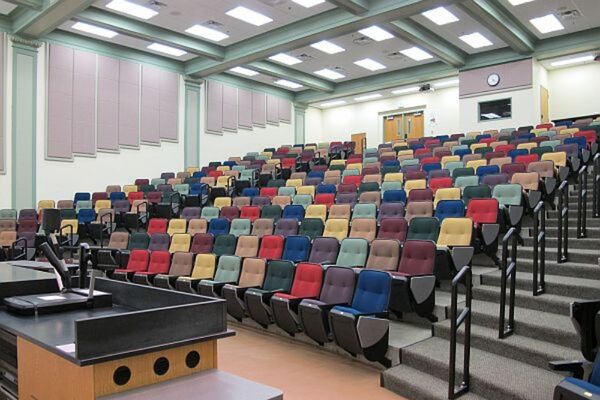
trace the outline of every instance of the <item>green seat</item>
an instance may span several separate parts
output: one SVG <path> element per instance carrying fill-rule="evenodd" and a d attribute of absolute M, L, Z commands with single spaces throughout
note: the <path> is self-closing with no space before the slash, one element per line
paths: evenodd
<path fill-rule="evenodd" d="M 155 191 L 156 189 L 155 185 L 151 184 L 147 185 L 144 185 L 140 186 L 138 190 L 141 192 L 145 193 L 146 194 Z"/>
<path fill-rule="evenodd" d="M 466 145 L 454 145 L 456 146 L 452 146 L 451 150 L 453 155 L 459 150 L 467 150 L 470 148 Z"/>
<path fill-rule="evenodd" d="M 73 209 L 61 209 L 60 211 L 59 209 L 60 218 L 61 220 L 76 219 L 77 219 L 77 214 L 75 210 Z"/>
<path fill-rule="evenodd" d="M 466 168 L 457 168 L 452 171 L 452 176 L 454 182 L 458 177 L 465 176 L 471 176 L 475 175 L 475 171 L 473 167 L 470 167 Z"/>
<path fill-rule="evenodd" d="M 344 171 L 345 169 L 345 165 L 341 165 L 341 164 L 339 165 L 331 165 L 329 166 L 329 170 L 335 170 Z"/>
<path fill-rule="evenodd" d="M 216 237 L 213 248 L 213 252 L 216 256 L 231 255 L 235 253 L 237 242 L 237 236 L 230 234 L 226 235 L 220 235 Z"/>
<path fill-rule="evenodd" d="M 390 173 L 396 173 L 400 172 L 400 167 L 398 166 L 382 166 L 380 170 L 382 176 L 385 176 L 385 174 Z"/>
<path fill-rule="evenodd" d="M 468 149 L 470 145 L 478 142 L 474 139 L 465 137 L 461 137 L 460 139 L 459 137 L 459 144 L 462 145 L 467 146 Z"/>
<path fill-rule="evenodd" d="M 547 137 L 552 138 L 557 135 L 556 131 L 545 131 L 540 133 L 539 136 L 543 136 Z"/>
<path fill-rule="evenodd" d="M 298 234 L 301 235 L 308 236 L 312 241 L 317 237 L 322 236 L 324 229 L 324 224 L 322 220 L 318 218 L 305 218 L 301 223 Z"/>
<path fill-rule="evenodd" d="M 251 221 L 248 219 L 235 218 L 231 222 L 229 233 L 230 234 L 238 237 L 242 235 L 250 235 L 251 229 Z"/>
<path fill-rule="evenodd" d="M 367 218 L 376 219 L 377 215 L 377 208 L 376 204 L 372 203 L 362 203 L 360 204 L 356 204 L 353 211 L 352 220 L 359 218 Z"/>
<path fill-rule="evenodd" d="M 189 192 L 190 188 L 189 184 L 176 184 L 174 188 L 175 192 L 177 192 L 181 195 L 185 195 L 185 196 L 189 195 Z"/>
<path fill-rule="evenodd" d="M 493 187 L 492 198 L 497 199 L 501 207 L 512 206 L 512 205 L 517 206 L 522 204 L 522 189 L 521 185 L 517 184 L 500 184 Z"/>
<path fill-rule="evenodd" d="M 358 238 L 347 238 L 342 240 L 336 262 L 336 266 L 351 267 L 349 268 L 358 267 L 363 267 L 365 266 L 368 254 L 369 243 L 366 239 Z"/>
<path fill-rule="evenodd" d="M 474 153 L 477 154 L 482 154 L 484 157 L 486 153 L 491 152 L 494 150 L 490 147 L 481 147 L 476 149 L 475 149 Z"/>
<path fill-rule="evenodd" d="M 179 193 L 175 191 L 166 191 L 164 192 L 163 193 L 161 203 L 164 204 L 170 204 L 172 198 L 174 200 L 172 201 L 177 201 L 177 197 Z"/>
<path fill-rule="evenodd" d="M 238 180 L 245 181 L 250 181 L 252 182 L 254 178 L 254 169 L 245 169 L 243 170 L 242 170 L 238 179 Z"/>
<path fill-rule="evenodd" d="M 94 209 L 93 204 L 91 200 L 81 200 L 77 202 L 75 210 L 76 210 L 76 213 L 80 213 L 78 212 L 82 209 Z"/>
<path fill-rule="evenodd" d="M 9 219 L 16 220 L 17 218 L 17 211 L 14 209 L 4 209 L 0 210 L 0 219 Z"/>
<path fill-rule="evenodd" d="M 143 250 L 147 249 L 149 245 L 150 239 L 149 235 L 144 232 L 135 232 L 130 235 L 129 243 L 127 248 L 128 250 L 143 249 Z"/>
<path fill-rule="evenodd" d="M 477 185 L 475 186 L 466 186 L 463 191 L 462 199 L 466 207 L 470 200 L 476 198 L 491 198 L 491 188 L 487 185 Z"/>
<path fill-rule="evenodd" d="M 278 195 L 281 196 L 289 196 L 291 197 L 296 195 L 296 188 L 294 187 L 279 187 L 278 191 Z"/>
<path fill-rule="evenodd" d="M 232 167 L 232 170 L 235 171 L 239 171 L 241 172 L 246 170 L 246 166 L 242 165 L 236 165 Z"/>
<path fill-rule="evenodd" d="M 230 255 L 225 255 L 220 257 L 218 263 L 215 275 L 213 280 L 206 280 L 206 282 L 214 282 L 218 283 L 233 282 L 237 283 L 240 274 L 241 266 L 241 258 L 236 256 Z"/>
<path fill-rule="evenodd" d="M 376 153 L 378 152 L 378 148 L 372 147 L 370 148 L 366 148 L 364 152 L 365 154 L 372 153 Z"/>
<path fill-rule="evenodd" d="M 299 194 L 292 197 L 292 204 L 297 205 L 301 205 L 305 209 L 310 205 L 312 205 L 313 201 L 312 195 L 308 194 Z"/>
<path fill-rule="evenodd" d="M 546 147 L 551 147 L 553 152 L 556 146 L 561 145 L 561 141 L 559 140 L 550 140 L 543 142 L 543 146 Z"/>
<path fill-rule="evenodd" d="M 464 167 L 464 163 L 461 161 L 453 161 L 451 162 L 447 162 L 445 165 L 445 169 L 449 170 L 450 176 L 452 176 L 452 174 L 455 169 L 462 168 Z"/>
<path fill-rule="evenodd" d="M 458 176 L 454 182 L 454 187 L 462 188 L 460 189 L 462 190 L 469 186 L 477 186 L 479 183 L 479 177 L 474 175 L 470 175 L 472 176 Z"/>
<path fill-rule="evenodd" d="M 395 181 L 391 181 L 389 182 L 383 182 L 381 186 L 381 193 L 382 197 L 385 192 L 389 190 L 401 190 L 402 188 L 402 182 Z"/>
<path fill-rule="evenodd" d="M 380 191 L 380 187 L 378 183 L 376 182 L 364 182 L 359 185 L 358 192 L 360 194 L 364 192 L 376 192 Z"/>
<path fill-rule="evenodd" d="M 541 158 L 543 154 L 553 152 L 553 147 L 544 145 L 547 142 L 543 142 L 543 144 L 541 147 L 537 147 L 530 150 L 530 154 L 536 154 Z"/>
<path fill-rule="evenodd" d="M 274 187 L 278 188 L 285 187 L 285 180 L 283 179 L 273 179 L 268 182 L 267 187 Z"/>
<path fill-rule="evenodd" d="M 378 162 L 378 158 L 376 157 L 365 157 L 363 160 L 363 166 L 369 163 L 374 163 Z"/>
<path fill-rule="evenodd" d="M 213 219 L 215 218 L 219 218 L 219 209 L 216 207 L 204 207 L 201 212 L 201 217 L 209 222 Z"/>
<path fill-rule="evenodd" d="M 413 165 L 419 165 L 420 161 L 417 159 L 407 159 L 401 161 L 401 166 L 402 168 Z"/>
<path fill-rule="evenodd" d="M 438 219 L 434 217 L 416 217 L 411 220 L 407 234 L 406 240 L 428 240 L 436 242 L 438 237 L 440 228 L 440 224 Z"/>
<path fill-rule="evenodd" d="M 161 178 L 153 178 L 151 181 L 151 185 L 155 186 L 156 188 L 159 184 L 160 185 L 166 184 L 166 180 Z"/>
<path fill-rule="evenodd" d="M 269 219 L 273 219 L 275 223 L 276 222 L 281 218 L 282 213 L 282 209 L 280 206 L 276 205 L 267 205 L 262 207 L 261 214 L 261 218 Z"/>
<path fill-rule="evenodd" d="M 294 267 L 294 263 L 290 261 L 280 260 L 270 260 L 267 265 L 267 270 L 263 285 L 261 288 L 251 288 L 247 291 L 261 294 L 276 291 L 289 292 L 291 288 L 293 280 L 295 268 Z"/>

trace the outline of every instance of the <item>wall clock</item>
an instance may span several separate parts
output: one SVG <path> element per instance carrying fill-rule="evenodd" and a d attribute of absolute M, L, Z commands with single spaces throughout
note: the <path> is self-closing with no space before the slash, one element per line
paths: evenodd
<path fill-rule="evenodd" d="M 497 86 L 500 82 L 500 78 L 499 74 L 495 73 L 493 73 L 489 75 L 487 79 L 487 82 L 489 86 L 493 87 Z"/>

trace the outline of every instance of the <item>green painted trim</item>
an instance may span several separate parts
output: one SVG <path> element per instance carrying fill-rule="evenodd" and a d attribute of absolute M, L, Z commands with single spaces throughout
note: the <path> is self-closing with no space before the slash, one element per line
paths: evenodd
<path fill-rule="evenodd" d="M 4 0 L 5 2 L 13 4 L 19 6 L 21 6 L 34 9 L 36 10 L 40 10 L 43 6 L 43 4 L 42 0 Z"/>
<path fill-rule="evenodd" d="M 12 173 L 11 186 L 12 184 L 11 196 L 12 208 L 18 208 L 16 195 L 17 193 L 16 180 L 17 158 L 17 152 L 16 139 L 18 127 L 16 115 L 17 107 L 13 106 L 17 103 L 17 96 L 21 93 L 17 84 L 17 73 L 15 73 L 17 66 L 17 55 L 27 56 L 32 58 L 32 115 L 32 160 L 31 173 L 32 196 L 31 205 L 36 207 L 37 187 L 36 177 L 37 143 L 37 68 L 38 51 L 37 47 L 18 42 L 12 42 L 13 51 L 12 74 L 12 144 L 12 153 L 11 162 L 12 168 L 11 175 Z"/>
<path fill-rule="evenodd" d="M 183 72 L 183 63 L 169 58 L 151 54 L 143 51 L 137 50 L 127 47 L 89 38 L 68 32 L 62 31 L 55 31 L 45 36 L 43 40 L 49 43 L 54 43 L 80 49 L 94 52 L 101 55 L 119 58 L 155 66 L 176 72 L 180 74 Z"/>
<path fill-rule="evenodd" d="M 309 74 L 290 68 L 285 67 L 268 61 L 257 61 L 247 65 L 252 69 L 267 75 L 278 78 L 288 79 L 303 84 L 303 85 L 320 91 L 331 92 L 335 89 L 335 84 L 329 81 L 321 79 Z"/>
<path fill-rule="evenodd" d="M 259 91 L 279 97 L 292 101 L 294 98 L 294 93 L 285 89 L 281 89 L 265 84 L 247 79 L 242 78 L 228 74 L 219 74 L 217 75 L 212 75 L 205 79 L 215 81 L 232 86 L 250 90 Z"/>
<path fill-rule="evenodd" d="M 184 167 L 186 168 L 192 166 L 199 166 L 200 160 L 200 136 L 201 126 L 200 128 L 201 120 L 201 83 L 186 81 L 184 87 L 185 87 L 184 132 Z M 198 165 L 190 165 L 190 161 L 188 157 L 188 153 L 187 144 L 189 135 L 195 136 L 196 140 L 196 149 L 193 151 Z M 196 110 L 193 110 L 191 116 L 188 104 L 188 92 L 192 93 L 196 96 L 197 102 Z M 192 132 L 190 132 L 189 122 L 192 117 L 196 120 L 196 129 Z"/>
<path fill-rule="evenodd" d="M 369 10 L 369 5 L 367 0 L 329 0 L 329 2 L 353 14 L 357 15 L 361 15 L 365 13 Z"/>
<path fill-rule="evenodd" d="M 12 30 L 12 21 L 10 17 L 5 15 L 0 15 L 0 31 L 5 32 L 11 32 Z"/>
<path fill-rule="evenodd" d="M 24 12 L 19 14 L 13 21 L 13 33 L 16 34 L 34 38 L 41 37 L 57 28 L 63 23 L 93 4 L 95 0 L 44 0 L 43 7 L 39 10 L 29 9 Z"/>
<path fill-rule="evenodd" d="M 106 11 L 98 8 L 92 7 L 78 14 L 74 19 L 92 24 L 116 31 L 123 34 L 145 40 L 157 41 L 167 45 L 179 48 L 195 54 L 205 56 L 212 59 L 219 60 L 223 60 L 225 53 L 225 49 L 221 46 L 151 24 L 129 18 Z"/>

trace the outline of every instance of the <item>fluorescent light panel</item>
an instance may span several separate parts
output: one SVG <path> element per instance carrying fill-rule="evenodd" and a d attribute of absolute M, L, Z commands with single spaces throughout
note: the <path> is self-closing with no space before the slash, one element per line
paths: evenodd
<path fill-rule="evenodd" d="M 530 2 L 535 1 L 533 0 L 507 0 L 512 4 L 510 5 L 516 6 Z"/>
<path fill-rule="evenodd" d="M 321 107 L 330 107 L 342 105 L 346 104 L 346 101 L 342 100 L 336 100 L 332 101 L 323 103 L 320 104 Z"/>
<path fill-rule="evenodd" d="M 288 55 L 284 53 L 280 53 L 270 57 L 268 58 L 272 60 L 287 65 L 294 65 L 302 62 L 301 60 L 295 57 Z"/>
<path fill-rule="evenodd" d="M 345 51 L 345 49 L 331 42 L 326 40 L 321 41 L 313 44 L 310 46 L 325 53 L 330 54 L 336 54 Z"/>
<path fill-rule="evenodd" d="M 361 96 L 354 98 L 355 101 L 364 101 L 371 100 L 382 97 L 382 95 L 378 93 L 374 93 L 376 94 L 372 94 Z"/>
<path fill-rule="evenodd" d="M 470 46 L 476 49 L 493 45 L 493 43 L 479 32 L 475 32 L 470 34 L 459 36 L 459 38 Z"/>
<path fill-rule="evenodd" d="M 319 75 L 328 79 L 335 80 L 343 78 L 346 76 L 336 71 L 326 68 L 313 72 L 318 75 Z"/>
<path fill-rule="evenodd" d="M 114 31 L 93 25 L 81 22 L 77 22 L 71 26 L 72 28 L 80 31 L 107 38 L 112 38 L 119 34 Z"/>
<path fill-rule="evenodd" d="M 591 55 L 587 55 L 589 56 L 583 56 L 567 59 L 556 61 L 551 63 L 551 66 L 556 67 L 564 66 L 569 65 L 587 62 L 592 61 L 596 58 L 595 57 Z"/>
<path fill-rule="evenodd" d="M 454 79 L 452 80 L 445 81 L 434 83 L 434 85 L 433 86 L 437 88 L 442 88 L 451 86 L 459 84 L 459 80 L 458 79 Z"/>
<path fill-rule="evenodd" d="M 394 36 L 385 30 L 377 26 L 371 26 L 371 27 L 360 30 L 358 32 L 376 41 L 382 41 L 393 38 Z"/>
<path fill-rule="evenodd" d="M 420 48 L 415 46 L 411 48 L 400 51 L 401 53 L 410 58 L 416 61 L 422 61 L 428 59 L 433 58 L 433 56 Z"/>
<path fill-rule="evenodd" d="M 275 81 L 275 84 L 293 89 L 297 89 L 303 87 L 301 84 L 283 79 L 282 79 Z"/>
<path fill-rule="evenodd" d="M 257 26 L 261 26 L 265 24 L 269 23 L 273 21 L 272 19 L 262 14 L 242 6 L 239 6 L 235 8 L 226 12 L 226 14 L 232 17 L 253 25 Z"/>
<path fill-rule="evenodd" d="M 107 8 L 127 14 L 146 20 L 151 18 L 158 14 L 158 12 L 150 8 L 146 7 L 124 0 L 114 0 L 106 5 Z"/>
<path fill-rule="evenodd" d="M 390 93 L 397 95 L 411 93 L 418 92 L 420 89 L 420 87 L 408 87 L 410 88 L 406 88 L 394 90 Z"/>
<path fill-rule="evenodd" d="M 169 46 L 164 45 L 159 43 L 152 43 L 151 45 L 147 46 L 148 49 L 163 53 L 174 56 L 179 57 L 184 55 L 188 53 L 187 52 L 183 50 Z"/>
<path fill-rule="evenodd" d="M 238 67 L 231 68 L 230 71 L 236 73 L 241 74 L 247 76 L 255 76 L 259 74 L 258 72 L 247 68 L 241 67 L 238 66 Z"/>
<path fill-rule="evenodd" d="M 561 30 L 565 29 L 562 24 L 554 14 L 548 14 L 548 15 L 541 17 L 530 19 L 531 24 L 541 33 L 543 34 Z"/>
<path fill-rule="evenodd" d="M 319 4 L 321 4 L 325 2 L 325 0 L 292 0 L 293 2 L 298 4 L 306 8 L 310 8 Z"/>
<path fill-rule="evenodd" d="M 215 29 L 209 28 L 208 27 L 196 24 L 186 30 L 187 33 L 217 42 L 221 41 L 230 37 L 225 33 L 221 32 Z"/>
<path fill-rule="evenodd" d="M 355 61 L 354 64 L 371 71 L 375 71 L 383 69 L 387 68 L 386 67 L 386 66 L 374 60 L 369 58 L 368 58 L 363 59 L 358 61 Z"/>
<path fill-rule="evenodd" d="M 434 9 L 423 12 L 422 15 L 438 25 L 443 25 L 459 21 L 459 19 L 452 13 L 443 7 L 439 7 Z"/>

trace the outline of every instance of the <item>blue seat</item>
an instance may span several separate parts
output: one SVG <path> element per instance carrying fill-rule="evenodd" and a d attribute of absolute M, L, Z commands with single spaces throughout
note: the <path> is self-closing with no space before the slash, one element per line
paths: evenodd
<path fill-rule="evenodd" d="M 112 204 L 114 205 L 115 202 L 121 200 L 126 200 L 126 194 L 123 192 L 111 192 L 109 198 Z"/>
<path fill-rule="evenodd" d="M 441 163 L 428 163 L 423 165 L 422 169 L 425 173 L 429 174 L 430 171 L 437 170 L 441 170 L 442 168 Z"/>
<path fill-rule="evenodd" d="M 316 194 L 326 194 L 330 193 L 335 194 L 336 192 L 336 186 L 333 184 L 319 184 L 316 189 Z"/>
<path fill-rule="evenodd" d="M 302 221 L 304 218 L 305 212 L 305 208 L 301 205 L 287 205 L 284 209 L 283 211 L 282 218 L 287 219 L 295 219 L 298 221 Z"/>
<path fill-rule="evenodd" d="M 580 151 L 581 150 L 586 148 L 586 139 L 583 135 L 579 137 L 573 137 L 567 138 L 564 140 L 564 144 L 570 144 L 574 143 L 578 145 Z"/>
<path fill-rule="evenodd" d="M 418 149 L 426 147 L 423 145 L 425 144 L 419 143 L 414 143 L 409 146 L 409 148 L 413 150 L 413 151 Z"/>
<path fill-rule="evenodd" d="M 476 175 L 480 177 L 481 178 L 487 175 L 495 174 L 499 174 L 500 170 L 499 166 L 495 165 L 484 165 L 486 166 L 481 166 L 477 168 L 476 173 Z"/>
<path fill-rule="evenodd" d="M 460 217 L 464 217 L 465 213 L 465 208 L 464 204 L 462 200 L 442 200 L 438 202 L 435 212 L 435 216 L 441 223 L 445 218 Z"/>
<path fill-rule="evenodd" d="M 73 204 L 77 204 L 78 201 L 87 201 L 91 200 L 91 196 L 90 193 L 82 192 L 76 192 L 74 196 Z"/>
<path fill-rule="evenodd" d="M 324 179 L 324 172 L 322 171 L 312 171 L 308 173 L 307 177 L 310 178 L 319 178 Z"/>
<path fill-rule="evenodd" d="M 252 198 L 259 195 L 260 192 L 258 188 L 253 187 L 249 187 L 242 190 L 242 196 L 248 197 Z"/>
<path fill-rule="evenodd" d="M 95 209 L 91 209 L 85 208 L 84 209 L 80 209 L 77 216 L 78 222 L 80 224 L 86 224 L 94 222 L 96 218 L 96 214 L 94 210 Z"/>
<path fill-rule="evenodd" d="M 369 360 L 379 362 L 383 364 L 389 363 L 385 356 L 388 348 L 389 328 L 389 320 L 382 318 L 387 316 L 392 280 L 391 276 L 388 272 L 373 270 L 362 270 L 359 274 L 352 302 L 350 307 L 337 306 L 332 309 L 329 315 L 332 335 L 337 345 L 353 355 L 362 354 Z M 362 343 L 369 343 L 365 348 Z"/>
<path fill-rule="evenodd" d="M 228 219 L 224 218 L 214 218 L 209 221 L 208 233 L 213 235 L 215 237 L 219 235 L 225 235 L 229 233 L 230 223 Z"/>
<path fill-rule="evenodd" d="M 491 134 L 481 134 L 476 136 L 476 141 L 479 142 L 483 139 L 486 139 L 491 138 Z"/>
<path fill-rule="evenodd" d="M 291 261 L 296 263 L 300 262 L 307 261 L 310 253 L 310 238 L 307 236 L 288 236 L 285 240 L 284 248 L 283 252 L 282 259 L 285 260 Z"/>
<path fill-rule="evenodd" d="M 400 162 L 397 160 L 387 160 L 383 162 L 383 167 L 400 167 Z"/>
<path fill-rule="evenodd" d="M 398 190 L 386 190 L 383 195 L 383 202 L 399 202 L 406 203 L 406 192 L 402 189 Z"/>
<path fill-rule="evenodd" d="M 207 184 L 201 183 L 198 183 L 190 185 L 189 195 L 192 196 L 197 196 L 208 195 L 209 190 L 209 186 Z"/>
<path fill-rule="evenodd" d="M 227 161 L 223 162 L 224 167 L 225 166 L 229 166 L 232 167 L 238 164 L 234 161 Z"/>
<path fill-rule="evenodd" d="M 207 174 L 205 172 L 201 171 L 195 171 L 192 175 L 192 177 L 197 178 L 202 178 L 207 176 Z"/>
<path fill-rule="evenodd" d="M 517 156 L 524 155 L 528 155 L 529 153 L 527 149 L 513 149 L 515 150 L 511 150 L 508 152 L 508 156 L 512 158 L 513 162 Z"/>
<path fill-rule="evenodd" d="M 464 155 L 471 154 L 471 150 L 469 149 L 458 149 L 454 151 L 454 155 L 457 155 L 461 157 L 461 159 L 462 159 Z"/>

